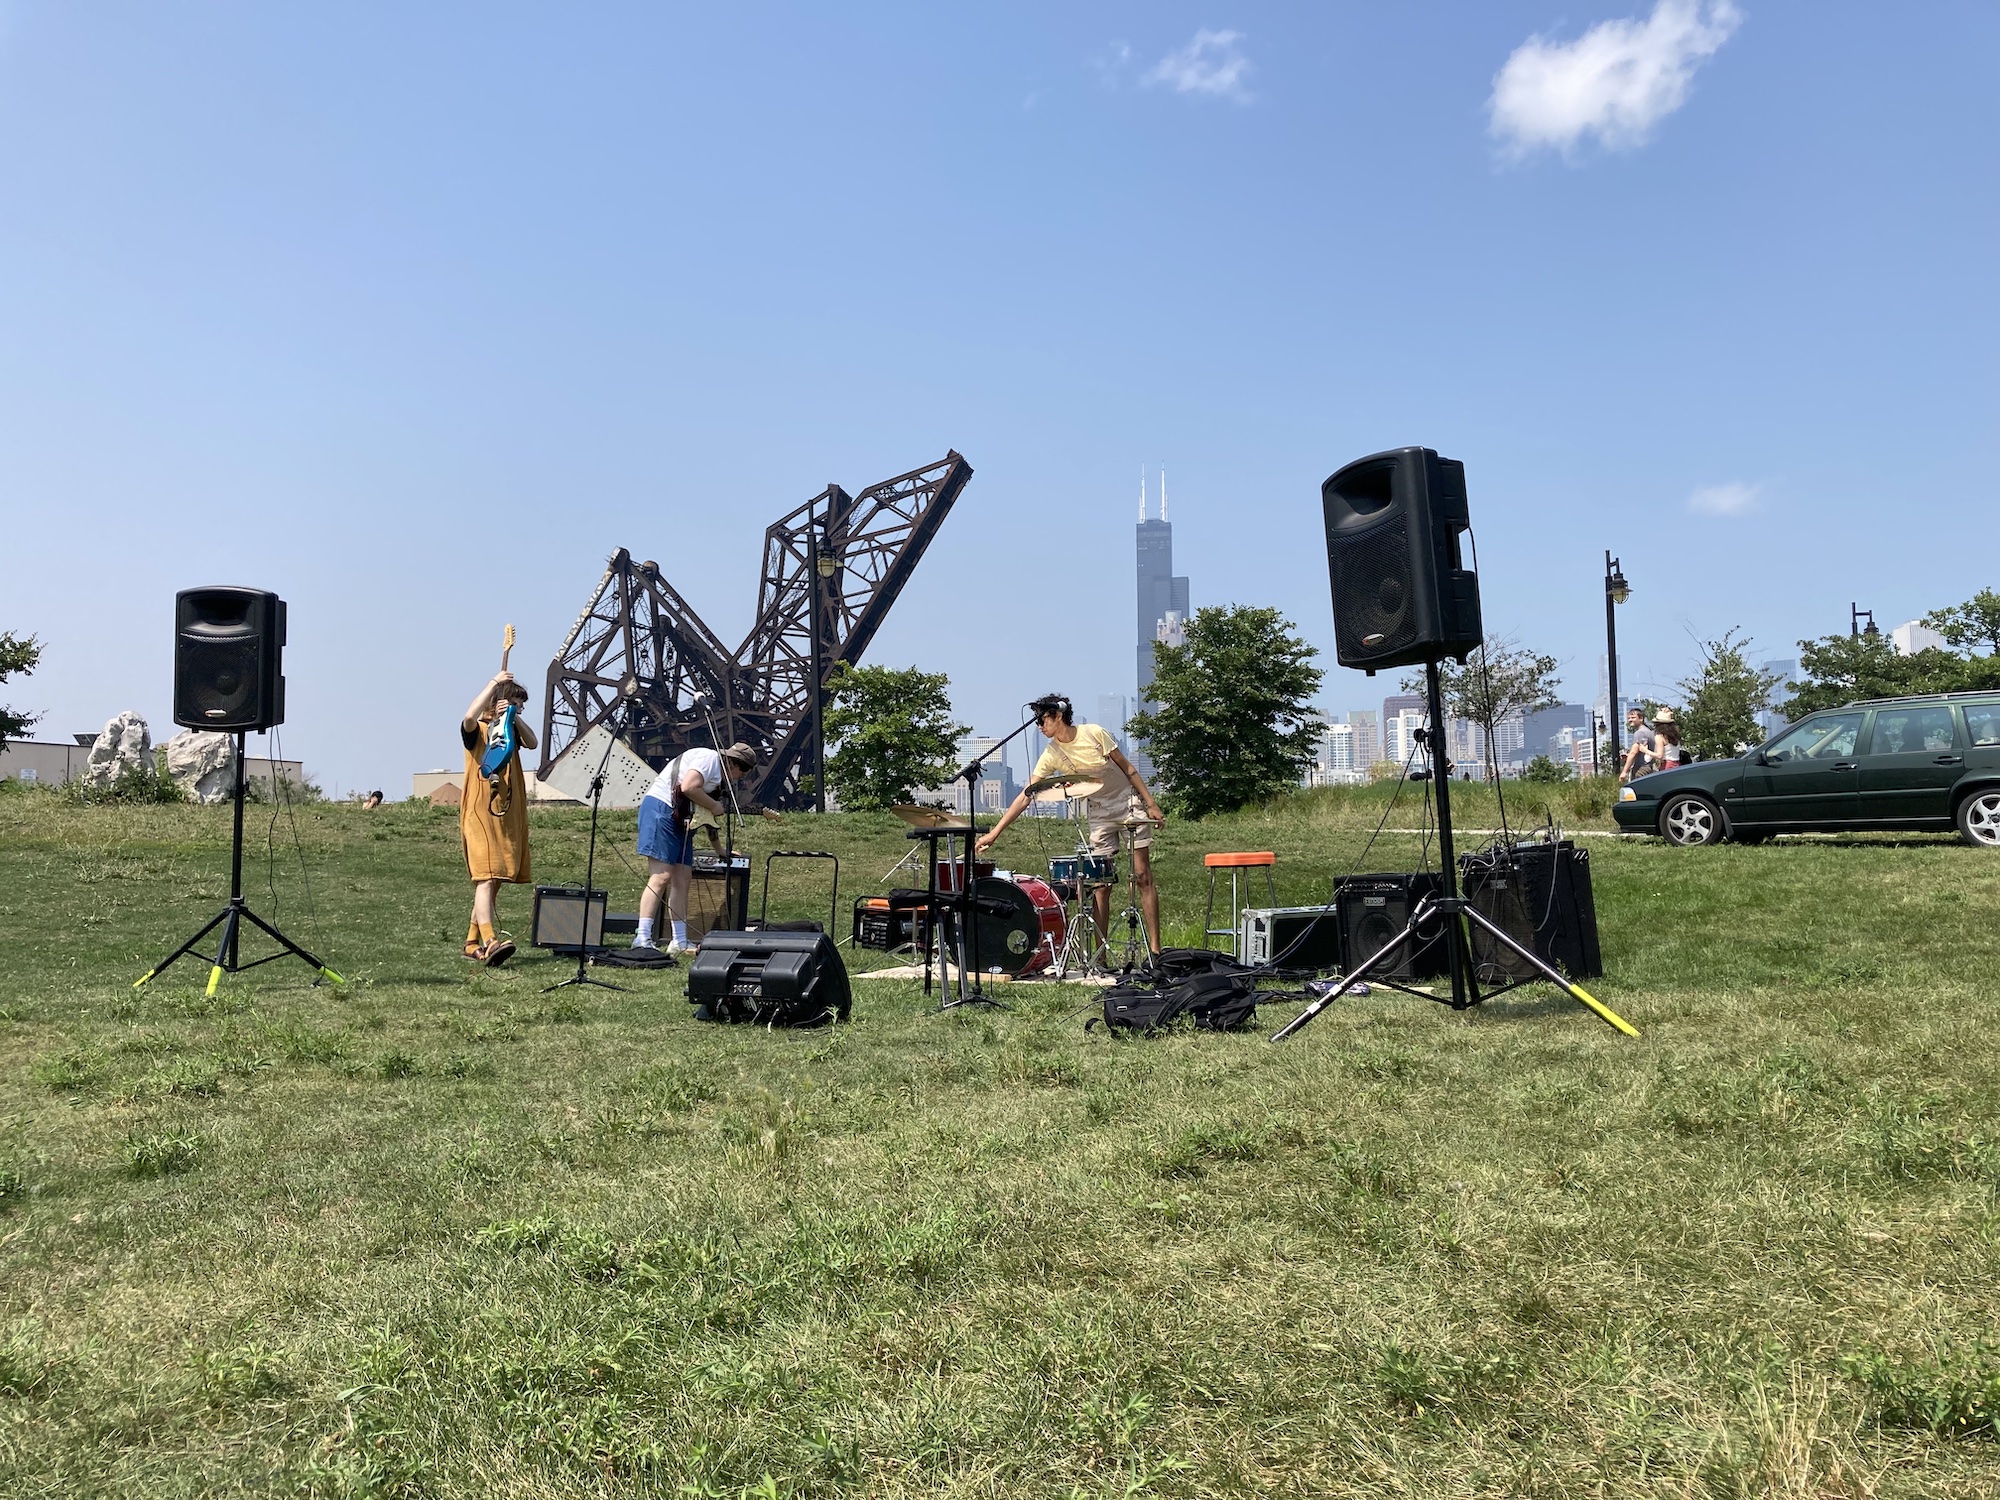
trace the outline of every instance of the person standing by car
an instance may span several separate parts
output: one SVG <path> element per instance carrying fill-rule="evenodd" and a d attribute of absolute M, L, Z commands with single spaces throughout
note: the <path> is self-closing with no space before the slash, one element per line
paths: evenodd
<path fill-rule="evenodd" d="M 1663 705 L 1657 712 L 1653 721 L 1659 770 L 1664 771 L 1672 770 L 1687 763 L 1689 758 L 1684 749 L 1678 724 L 1672 709 Z"/>
<path fill-rule="evenodd" d="M 1636 775 L 1644 775 L 1658 760 L 1658 742 L 1654 733 L 1647 725 L 1643 711 L 1636 707 L 1626 710 L 1626 725 L 1631 744 L 1620 770 L 1620 782 L 1629 782 Z"/>

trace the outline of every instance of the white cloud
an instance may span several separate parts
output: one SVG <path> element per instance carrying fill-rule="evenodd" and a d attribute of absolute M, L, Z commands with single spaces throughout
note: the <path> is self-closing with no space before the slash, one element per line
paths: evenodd
<path fill-rule="evenodd" d="M 1688 509 L 1697 514 L 1730 518 L 1741 516 L 1755 507 L 1764 488 L 1764 484 L 1739 481 L 1730 481 L 1721 484 L 1699 487 L 1692 492 L 1688 501 Z"/>
<path fill-rule="evenodd" d="M 1198 29 L 1187 46 L 1162 58 L 1144 80 L 1148 85 L 1163 84 L 1182 94 L 1209 95 L 1247 104 L 1254 97 L 1244 83 L 1253 66 L 1238 47 L 1244 34 L 1231 30 L 1216 30 Z"/>
<path fill-rule="evenodd" d="M 1656 125 L 1687 101 L 1695 70 L 1718 51 L 1740 25 L 1742 14 L 1731 0 L 1658 0 L 1647 18 L 1604 21 L 1569 43 L 1552 42 L 1538 34 L 1515 49 L 1496 76 L 1490 103 L 1490 130 L 1515 158 L 1551 146 L 1567 154 L 1592 135 L 1608 149 L 1625 150 L 1644 144 Z"/>

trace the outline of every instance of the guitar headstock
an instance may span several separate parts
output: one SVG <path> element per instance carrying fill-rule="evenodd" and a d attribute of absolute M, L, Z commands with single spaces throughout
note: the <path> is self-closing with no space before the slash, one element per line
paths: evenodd
<path fill-rule="evenodd" d="M 509 623 L 504 626 L 503 639 L 503 656 L 501 670 L 505 672 L 508 668 L 508 657 L 515 642 L 515 627 Z"/>

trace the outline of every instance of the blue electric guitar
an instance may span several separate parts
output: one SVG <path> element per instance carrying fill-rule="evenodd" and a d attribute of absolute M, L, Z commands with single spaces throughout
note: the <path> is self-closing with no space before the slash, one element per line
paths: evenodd
<path fill-rule="evenodd" d="M 489 734 L 487 746 L 480 763 L 480 774 L 487 779 L 489 790 L 489 808 L 498 816 L 504 816 L 507 790 L 505 776 L 508 765 L 518 755 L 519 743 L 516 725 L 519 711 L 516 704 L 508 702 Z M 509 623 L 504 629 L 502 672 L 506 671 L 508 657 L 515 639 L 514 627 Z"/>

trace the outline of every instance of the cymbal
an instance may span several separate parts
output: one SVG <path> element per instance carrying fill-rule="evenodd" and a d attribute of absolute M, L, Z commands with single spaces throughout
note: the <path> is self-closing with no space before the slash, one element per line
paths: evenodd
<path fill-rule="evenodd" d="M 1049 803 L 1068 800 L 1078 800 L 1095 795 L 1102 790 L 1102 781 L 1089 779 L 1078 773 L 1059 773 L 1030 782 L 1024 790 L 1024 794 L 1033 800 Z"/>
<path fill-rule="evenodd" d="M 889 811 L 910 826 L 918 828 L 932 828 L 945 826 L 957 822 L 957 816 L 951 810 L 913 804 L 893 805 Z"/>
<path fill-rule="evenodd" d="M 1161 824 L 1164 820 L 1145 815 L 1134 815 L 1121 820 L 1121 826 L 1127 829 L 1136 829 Z"/>

